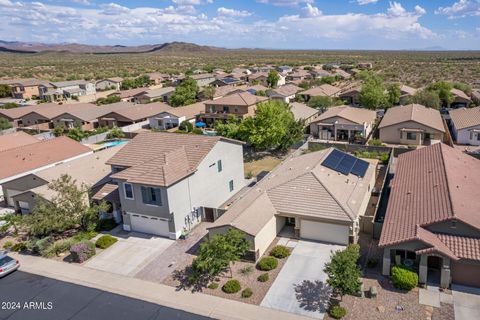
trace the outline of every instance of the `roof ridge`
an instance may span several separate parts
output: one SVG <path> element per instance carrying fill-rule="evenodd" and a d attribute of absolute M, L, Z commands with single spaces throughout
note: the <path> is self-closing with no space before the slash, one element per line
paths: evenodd
<path fill-rule="evenodd" d="M 449 205 L 452 213 L 452 217 L 456 217 L 453 206 L 453 202 L 451 197 L 451 193 L 450 182 L 449 176 L 446 169 L 446 165 L 444 156 L 443 151 L 443 143 L 439 143 L 440 154 L 441 160 L 443 166 L 443 170 L 445 174 L 446 179 L 447 197 L 448 195 Z"/>

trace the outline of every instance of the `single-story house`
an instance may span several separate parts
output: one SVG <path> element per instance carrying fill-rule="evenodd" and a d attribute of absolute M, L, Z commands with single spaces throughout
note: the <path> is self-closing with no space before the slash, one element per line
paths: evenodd
<path fill-rule="evenodd" d="M 251 244 L 251 255 L 255 260 L 262 256 L 279 232 L 289 233 L 292 237 L 345 245 L 357 241 L 359 226 L 359 217 L 364 215 L 376 177 L 376 160 L 365 161 L 332 148 L 288 158 L 241 197 L 233 202 L 224 214 L 208 228 L 209 236 L 226 232 L 232 228 L 242 231 Z M 340 169 L 345 165 L 345 170 Z"/>
<path fill-rule="evenodd" d="M 345 104 L 350 105 L 356 107 L 360 106 L 360 100 L 361 86 L 354 86 L 342 90 L 339 95 L 339 97 Z"/>
<path fill-rule="evenodd" d="M 337 69 L 333 71 L 333 76 L 337 76 L 341 78 L 342 79 L 349 79 L 351 78 L 351 74 L 346 71 L 342 69 Z"/>
<path fill-rule="evenodd" d="M 322 84 L 322 85 L 300 92 L 299 95 L 303 96 L 304 100 L 307 101 L 311 98 L 314 97 L 320 96 L 329 97 L 338 97 L 339 93 L 340 93 L 341 89 L 335 86 L 333 86 L 329 84 Z"/>
<path fill-rule="evenodd" d="M 313 78 L 318 79 L 322 79 L 320 78 L 332 76 L 332 73 L 328 72 L 330 71 L 325 70 L 321 67 L 316 67 L 311 70 L 310 71 L 311 75 L 312 73 Z"/>
<path fill-rule="evenodd" d="M 309 71 L 301 69 L 299 70 L 297 70 L 288 74 L 287 73 L 286 79 L 287 81 L 296 80 L 303 80 L 310 79 L 312 78 L 312 74 Z"/>
<path fill-rule="evenodd" d="M 53 139 L 40 141 L 23 145 L 16 148 L 7 149 L 0 152 L 1 165 L 0 168 L 0 184 L 2 187 L 2 191 L 8 205 L 13 207 L 12 196 L 21 192 L 17 190 L 5 188 L 3 185 L 8 182 L 53 166 L 79 158 L 86 156 L 94 152 L 91 149 L 67 137 L 63 136 Z"/>
<path fill-rule="evenodd" d="M 282 101 L 286 103 L 290 103 L 290 101 L 294 100 L 297 93 L 303 89 L 299 87 L 292 84 L 288 84 L 279 87 L 275 89 L 269 90 L 267 91 L 267 95 L 270 99 L 274 100 L 278 100 Z"/>
<path fill-rule="evenodd" d="M 383 274 L 388 276 L 393 265 L 408 265 L 418 272 L 420 283 L 432 283 L 446 289 L 452 283 L 462 285 L 480 287 L 480 220 L 479 216 L 480 200 L 480 180 L 475 173 L 480 172 L 480 161 L 442 143 L 401 154 L 398 158 L 379 243 L 379 247 L 383 248 Z"/>
<path fill-rule="evenodd" d="M 161 88 L 149 90 L 144 93 L 140 93 L 136 95 L 135 96 L 135 102 L 142 104 L 145 104 L 153 102 L 168 102 L 169 97 L 174 93 L 175 89 L 174 87 L 163 87 Z"/>
<path fill-rule="evenodd" d="M 456 108 L 469 107 L 470 103 L 472 103 L 471 99 L 466 93 L 461 90 L 454 88 L 450 90 L 452 94 L 454 98 L 454 99 L 450 104 L 448 107 L 451 108 Z"/>
<path fill-rule="evenodd" d="M 136 104 L 127 103 L 131 106 L 125 108 L 121 108 L 104 114 L 98 118 L 99 126 L 105 126 L 109 128 L 117 127 L 121 127 L 144 121 L 154 116 L 173 109 L 173 108 L 163 103 L 159 102 L 153 102 L 155 103 L 143 104 Z"/>
<path fill-rule="evenodd" d="M 117 91 L 108 95 L 109 97 L 112 96 L 116 96 L 120 97 L 121 101 L 128 102 L 135 102 L 137 96 L 147 93 L 150 90 L 147 88 L 136 88 L 134 89 L 133 89 Z"/>
<path fill-rule="evenodd" d="M 290 106 L 290 110 L 293 114 L 295 118 L 295 120 L 304 120 L 307 127 L 310 123 L 316 119 L 319 114 L 319 110 L 309 107 L 306 104 L 297 102 L 293 102 L 288 106 Z"/>
<path fill-rule="evenodd" d="M 401 85 L 400 90 L 400 105 L 404 105 L 407 104 L 409 99 L 415 95 L 418 90 L 418 89 L 405 85 Z"/>
<path fill-rule="evenodd" d="M 452 130 L 452 135 L 456 141 L 457 144 L 468 145 L 480 145 L 480 107 L 473 108 L 461 108 L 449 111 L 449 114 L 451 118 Z"/>
<path fill-rule="evenodd" d="M 217 136 L 189 135 L 179 133 L 145 132 L 139 134 L 107 162 L 112 168 L 112 178 L 117 185 L 122 210 L 123 228 L 128 231 L 142 232 L 176 239 L 193 228 L 201 220 L 214 221 L 223 211 L 217 209 L 244 186 L 243 143 Z"/>
<path fill-rule="evenodd" d="M 96 86 L 96 90 L 120 90 L 122 82 L 123 82 L 123 78 L 119 77 L 111 77 L 113 78 L 108 78 L 97 81 L 95 85 Z"/>
<path fill-rule="evenodd" d="M 161 130 L 167 130 L 178 127 L 183 121 L 188 121 L 194 125 L 196 117 L 199 113 L 205 112 L 205 105 L 203 102 L 199 102 L 190 105 L 179 107 L 169 109 L 169 110 L 156 115 L 149 118 L 149 127 Z"/>
<path fill-rule="evenodd" d="M 443 121 L 439 111 L 434 109 L 417 104 L 410 104 L 403 106 L 391 107 L 386 112 L 378 127 L 381 141 L 386 143 L 412 145 L 419 145 L 430 144 L 433 140 L 442 141 L 445 133 L 445 129 Z"/>
<path fill-rule="evenodd" d="M 346 141 L 351 141 L 357 134 L 366 139 L 369 136 L 375 124 L 376 116 L 376 111 L 348 106 L 338 106 L 336 107 L 331 107 L 317 117 L 310 124 L 310 133 L 316 138 L 323 140 Z"/>

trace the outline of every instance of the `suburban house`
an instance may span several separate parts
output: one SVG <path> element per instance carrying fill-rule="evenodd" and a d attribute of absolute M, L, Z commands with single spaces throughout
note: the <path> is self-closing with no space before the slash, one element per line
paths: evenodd
<path fill-rule="evenodd" d="M 199 120 L 209 125 L 213 125 L 216 120 L 226 120 L 231 115 L 241 118 L 255 115 L 256 107 L 258 103 L 268 100 L 268 97 L 256 96 L 248 92 L 243 92 L 239 93 L 234 93 L 215 100 L 205 101 L 205 109 L 204 113 L 200 113 L 197 118 Z"/>
<path fill-rule="evenodd" d="M 286 76 L 286 80 L 289 81 L 312 79 L 312 74 L 306 70 L 302 69 L 300 69 L 290 73 Z"/>
<path fill-rule="evenodd" d="M 338 96 L 345 104 L 357 107 L 360 106 L 360 98 L 361 86 L 356 86 L 348 88 L 347 88 L 341 91 L 341 92 Z"/>
<path fill-rule="evenodd" d="M 121 108 L 102 115 L 98 118 L 99 126 L 105 126 L 109 128 L 118 127 L 122 127 L 143 121 L 147 121 L 147 119 L 162 113 L 169 110 L 173 109 L 173 108 L 163 103 L 159 102 L 155 102 L 153 103 L 145 104 L 141 104 L 137 105 L 129 103 L 122 103 L 125 104 L 129 104 L 130 106 L 125 108 Z"/>
<path fill-rule="evenodd" d="M 469 107 L 470 103 L 472 103 L 472 101 L 468 95 L 464 92 L 461 90 L 454 88 L 450 90 L 452 94 L 454 98 L 454 99 L 450 104 L 448 107 L 451 108 L 462 108 Z"/>
<path fill-rule="evenodd" d="M 293 68 L 289 66 L 279 66 L 275 69 L 280 73 L 285 74 L 287 74 L 293 71 Z"/>
<path fill-rule="evenodd" d="M 338 106 L 336 107 L 331 107 L 317 117 L 310 124 L 310 132 L 314 137 L 322 140 L 345 141 L 351 141 L 357 136 L 367 138 L 370 134 L 375 124 L 376 116 L 376 112 L 371 110 L 346 106 Z"/>
<path fill-rule="evenodd" d="M 310 69 L 310 74 L 316 79 L 320 79 L 324 77 L 332 76 L 332 74 L 330 72 L 325 70 L 321 67 L 316 67 L 311 70 Z"/>
<path fill-rule="evenodd" d="M 117 91 L 108 95 L 109 97 L 112 96 L 116 96 L 120 97 L 121 101 L 130 102 L 135 102 L 137 96 L 147 93 L 150 90 L 147 88 L 136 88 L 134 89 L 133 89 Z"/>
<path fill-rule="evenodd" d="M 8 85 L 11 89 L 12 97 L 18 99 L 31 99 L 40 97 L 40 91 L 39 86 L 41 85 L 45 86 L 49 86 L 48 82 L 32 78 L 30 79 L 23 79 L 1 80 L 0 84 L 4 84 Z"/>
<path fill-rule="evenodd" d="M 289 103 L 294 100 L 297 93 L 303 89 L 295 85 L 291 84 L 287 84 L 279 87 L 275 89 L 272 89 L 267 91 L 267 95 L 270 99 L 274 100 L 278 100 L 282 101 L 286 103 Z"/>
<path fill-rule="evenodd" d="M 57 195 L 56 192 L 48 188 L 49 184 L 63 175 L 69 175 L 76 183 L 78 187 L 84 186 L 89 188 L 91 195 L 95 194 L 102 186 L 110 180 L 109 176 L 111 172 L 110 166 L 104 163 L 123 147 L 123 145 L 103 150 L 63 163 L 26 175 L 10 181 L 3 184 L 3 188 L 8 190 L 9 194 L 14 193 L 11 197 L 11 201 L 16 212 L 20 212 L 23 214 L 30 213 L 35 206 L 38 197 L 50 200 Z"/>
<path fill-rule="evenodd" d="M 292 237 L 345 245 L 357 241 L 359 226 L 359 217 L 365 213 L 376 177 L 376 160 L 365 161 L 332 148 L 290 157 L 278 166 L 240 198 L 232 203 L 227 210 L 209 229 L 209 236 L 226 232 L 232 228 L 243 231 L 251 244 L 251 256 L 256 260 L 265 252 L 278 233 L 287 234 Z"/>
<path fill-rule="evenodd" d="M 314 97 L 320 96 L 329 97 L 337 97 L 341 90 L 340 88 L 333 86 L 329 84 L 322 84 L 322 85 L 300 92 L 299 95 L 303 96 L 304 100 L 307 101 L 311 98 Z"/>
<path fill-rule="evenodd" d="M 175 89 L 174 87 L 163 87 L 161 88 L 148 90 L 145 92 L 141 92 L 136 95 L 135 96 L 134 101 L 141 104 L 145 104 L 153 102 L 168 102 L 169 97 L 174 93 Z"/>
<path fill-rule="evenodd" d="M 51 101 L 55 101 L 61 99 L 67 99 L 69 98 L 95 94 L 96 92 L 95 84 L 84 80 L 71 80 L 73 81 L 53 82 L 48 83 L 50 86 L 43 85 L 39 86 L 40 94 L 40 98 L 44 100 Z"/>
<path fill-rule="evenodd" d="M 177 128 L 183 121 L 187 121 L 194 124 L 197 115 L 205 111 L 205 105 L 203 102 L 199 102 L 190 105 L 168 109 L 169 110 L 148 118 L 150 128 L 162 130 L 167 130 Z"/>
<path fill-rule="evenodd" d="M 0 167 L 0 184 L 2 187 L 2 191 L 8 206 L 15 206 L 11 197 L 20 192 L 14 188 L 11 189 L 3 187 L 5 183 L 50 167 L 79 158 L 86 156 L 94 152 L 91 149 L 67 137 L 63 136 L 54 139 L 39 141 L 35 143 L 29 143 L 18 147 L 0 151 L 0 157 L 2 165 Z"/>
<path fill-rule="evenodd" d="M 210 73 L 206 73 L 202 74 L 196 74 L 189 76 L 196 81 L 198 86 L 201 87 L 207 86 L 214 82 L 216 79 L 214 74 Z"/>
<path fill-rule="evenodd" d="M 432 283 L 446 289 L 451 283 L 471 286 L 480 287 L 480 221 L 479 217 L 480 199 L 480 181 L 475 173 L 480 172 L 480 161 L 442 143 L 429 146 L 399 155 L 383 225 L 379 245 L 384 250 L 383 259 L 383 275 L 389 275 L 391 266 L 400 264 L 410 266 L 418 271 L 420 283 Z"/>
<path fill-rule="evenodd" d="M 319 113 L 319 110 L 309 107 L 306 104 L 297 102 L 293 102 L 288 106 L 290 106 L 290 110 L 293 114 L 295 118 L 295 120 L 304 120 L 305 122 L 305 126 L 309 126 L 310 123 L 316 119 Z"/>
<path fill-rule="evenodd" d="M 119 77 L 113 77 L 111 78 L 103 79 L 96 82 L 95 86 L 97 90 L 101 91 L 106 90 L 115 90 L 119 91 L 121 89 L 121 85 L 123 81 L 123 78 Z"/>
<path fill-rule="evenodd" d="M 142 232 L 176 239 L 188 231 L 201 220 L 213 221 L 220 213 L 218 208 L 244 186 L 243 151 L 243 143 L 238 141 L 216 136 L 192 135 L 174 133 L 147 132 L 139 134 L 107 162 L 112 168 L 112 178 L 117 184 L 121 204 L 124 230 Z"/>
<path fill-rule="evenodd" d="M 171 78 L 170 75 L 162 73 L 160 73 L 154 72 L 156 73 L 152 73 L 148 74 L 149 80 L 152 85 L 158 85 L 163 84 L 161 83 L 168 80 Z"/>
<path fill-rule="evenodd" d="M 209 85 L 211 85 L 215 87 L 232 86 L 236 86 L 244 84 L 246 82 L 243 80 L 232 76 L 228 76 L 226 77 L 218 78 Z"/>
<path fill-rule="evenodd" d="M 31 135 L 26 133 L 22 131 L 18 131 L 12 133 L 0 135 L 0 152 L 11 149 L 16 148 L 35 143 L 40 142 L 40 140 Z"/>
<path fill-rule="evenodd" d="M 443 121 L 439 111 L 434 109 L 417 104 L 409 104 L 409 105 L 393 107 L 388 109 L 378 127 L 380 139 L 382 142 L 394 144 L 417 145 L 427 145 L 431 143 L 435 140 L 442 141 L 445 133 L 445 129 Z"/>
<path fill-rule="evenodd" d="M 215 100 L 223 97 L 230 94 L 237 93 L 245 92 L 245 86 L 233 86 L 229 85 L 227 86 L 215 87 L 215 91 L 213 96 L 213 100 Z M 204 99 L 203 92 L 200 92 L 200 96 Z"/>
<path fill-rule="evenodd" d="M 401 85 L 400 90 L 400 105 L 404 105 L 408 103 L 409 99 L 415 95 L 418 90 L 418 89 L 404 85 Z"/>
<path fill-rule="evenodd" d="M 452 135 L 456 141 L 457 144 L 468 145 L 473 145 L 480 146 L 480 107 L 476 107 L 474 108 L 463 108 L 452 110 L 449 113 L 451 120 L 451 129 Z"/>
<path fill-rule="evenodd" d="M 264 85 L 262 86 L 268 87 L 267 79 L 268 77 L 268 72 L 256 72 L 258 73 L 254 73 L 248 76 L 248 80 L 250 84 L 256 83 L 259 84 Z"/>
<path fill-rule="evenodd" d="M 351 78 L 351 74 L 342 69 L 335 69 L 337 70 L 333 71 L 333 76 L 340 77 L 342 79 L 349 79 Z"/>

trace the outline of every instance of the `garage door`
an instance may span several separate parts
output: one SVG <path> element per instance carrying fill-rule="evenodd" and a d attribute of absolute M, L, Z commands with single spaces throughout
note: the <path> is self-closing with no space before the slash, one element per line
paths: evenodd
<path fill-rule="evenodd" d="M 347 226 L 321 222 L 306 220 L 301 220 L 300 231 L 300 236 L 305 239 L 315 240 L 329 243 L 342 244 L 346 245 L 349 241 L 349 227 Z"/>
<path fill-rule="evenodd" d="M 131 230 L 133 231 L 151 234 L 167 237 L 169 237 L 169 231 L 168 222 L 155 217 L 134 214 L 130 214 L 131 222 Z"/>
<path fill-rule="evenodd" d="M 468 263 L 460 261 L 452 261 L 452 282 L 456 284 L 464 285 L 469 286 L 480 287 L 480 263 Z"/>
<path fill-rule="evenodd" d="M 11 198 L 14 196 L 25 192 L 26 191 L 22 191 L 11 189 L 7 189 L 6 192 L 6 196 L 7 204 L 10 206 L 14 207 L 14 200 Z"/>

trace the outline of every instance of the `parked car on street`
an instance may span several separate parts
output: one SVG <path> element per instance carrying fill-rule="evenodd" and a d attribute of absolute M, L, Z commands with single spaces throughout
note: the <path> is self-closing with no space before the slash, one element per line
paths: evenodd
<path fill-rule="evenodd" d="M 20 265 L 19 261 L 10 257 L 4 252 L 5 253 L 0 253 L 0 278 L 18 269 Z"/>

